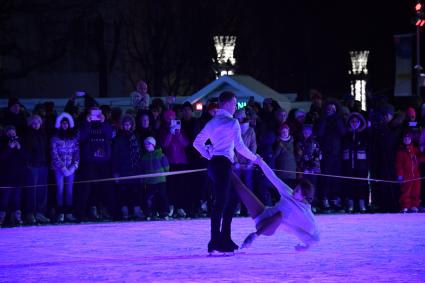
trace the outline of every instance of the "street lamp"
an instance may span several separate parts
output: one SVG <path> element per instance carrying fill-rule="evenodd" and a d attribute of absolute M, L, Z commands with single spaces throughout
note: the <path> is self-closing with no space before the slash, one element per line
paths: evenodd
<path fill-rule="evenodd" d="M 352 69 L 348 72 L 352 78 L 351 83 L 351 92 L 354 99 L 360 101 L 362 106 L 361 105 L 362 110 L 366 110 L 366 79 L 368 72 L 367 66 L 369 51 L 349 51 L 352 65 Z"/>
<path fill-rule="evenodd" d="M 230 75 L 234 74 L 234 67 L 236 63 L 234 56 L 234 51 L 236 43 L 236 36 L 214 36 L 214 43 L 217 55 L 217 59 L 213 60 L 214 64 L 214 68 L 216 73 L 217 78 L 224 75 Z"/>
<path fill-rule="evenodd" d="M 415 10 L 416 18 L 415 16 L 416 36 L 416 66 L 415 64 L 414 68 L 416 71 L 416 95 L 420 97 L 420 93 L 421 87 L 423 85 L 423 81 L 422 76 L 423 78 L 422 69 L 423 69 L 420 63 L 420 35 L 421 29 L 425 24 L 425 19 L 423 9 L 423 4 L 418 0 L 416 4 L 415 5 Z"/>

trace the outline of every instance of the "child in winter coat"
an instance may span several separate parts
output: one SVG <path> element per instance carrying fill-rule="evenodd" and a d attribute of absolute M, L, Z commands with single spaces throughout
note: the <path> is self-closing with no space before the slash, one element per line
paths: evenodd
<path fill-rule="evenodd" d="M 143 181 L 146 185 L 145 214 L 150 218 L 153 216 L 154 209 L 158 211 L 160 217 L 164 219 L 168 219 L 168 211 L 169 207 L 166 183 L 166 176 L 154 177 L 144 178 Z M 141 159 L 141 166 L 143 174 L 147 174 L 167 172 L 169 171 L 169 164 L 167 158 L 160 148 L 156 148 L 156 140 L 152 137 L 147 137 L 144 141 L 145 152 Z"/>
<path fill-rule="evenodd" d="M 313 134 L 313 125 L 309 124 L 304 124 L 302 130 L 302 136 L 299 142 L 296 144 L 295 153 L 297 164 L 298 171 L 305 173 L 302 177 L 308 180 L 316 187 L 317 187 L 318 180 L 317 175 L 313 175 L 321 172 L 320 164 L 322 157 L 322 153 L 318 142 Z M 315 200 L 313 203 L 313 210 L 315 210 L 318 205 Z M 325 200 L 324 206 L 329 208 L 329 203 Z"/>
<path fill-rule="evenodd" d="M 421 186 L 419 166 L 419 162 L 425 161 L 425 156 L 419 152 L 418 148 L 412 144 L 412 134 L 408 132 L 403 135 L 403 140 L 399 150 L 397 151 L 396 158 L 396 172 L 398 177 L 398 181 L 402 182 L 402 181 L 409 181 L 401 183 L 401 194 L 400 199 L 401 211 L 402 213 L 413 212 L 418 212 L 418 208 L 420 203 L 420 192 Z M 416 179 L 409 182 L 410 179 Z"/>
<path fill-rule="evenodd" d="M 276 173 L 284 182 L 290 186 L 294 186 L 296 178 L 296 161 L 294 151 L 294 139 L 290 134 L 290 130 L 289 126 L 285 123 L 284 123 L 279 126 L 278 132 L 278 136 L 273 148 L 273 155 L 275 162 L 275 169 L 280 170 L 286 170 Z"/>

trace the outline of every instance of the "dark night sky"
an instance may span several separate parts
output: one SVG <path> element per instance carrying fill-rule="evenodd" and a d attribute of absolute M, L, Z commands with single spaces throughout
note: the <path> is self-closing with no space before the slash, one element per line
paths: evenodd
<path fill-rule="evenodd" d="M 399 33 L 415 33 L 415 28 L 411 21 L 415 0 L 376 1 L 372 0 L 344 1 L 327 1 L 299 0 L 295 1 L 271 0 L 256 1 L 246 0 L 127 0 L 123 1 L 113 0 L 75 0 L 71 1 L 59 0 L 44 0 L 47 4 L 40 5 L 52 19 L 52 14 L 60 20 L 69 21 L 60 32 L 71 30 L 71 38 L 37 31 L 41 37 L 39 46 L 43 54 L 42 45 L 51 42 L 52 46 L 59 45 L 66 40 L 70 42 L 66 49 L 71 55 L 67 54 L 54 62 L 51 72 L 69 71 L 80 72 L 97 71 L 101 55 L 97 39 L 92 31 L 83 34 L 80 30 L 73 31 L 73 19 L 80 18 L 88 22 L 82 22 L 81 27 L 96 27 L 96 17 L 103 12 L 103 20 L 111 25 L 116 20 L 107 17 L 125 15 L 124 22 L 129 19 L 128 15 L 132 13 L 131 7 L 137 7 L 133 13 L 138 19 L 142 19 L 142 31 L 135 32 L 147 46 L 144 51 L 155 53 L 162 44 L 170 50 L 177 50 L 185 55 L 186 64 L 193 69 L 189 77 L 193 82 L 192 90 L 198 90 L 214 78 L 211 66 L 211 59 L 214 53 L 212 35 L 238 35 L 235 56 L 238 62 L 237 73 L 250 75 L 280 92 L 295 92 L 305 98 L 310 88 L 317 88 L 326 96 L 340 97 L 349 92 L 348 72 L 350 65 L 349 50 L 370 50 L 368 87 L 373 93 L 392 94 L 394 82 L 394 54 L 393 35 Z M 159 66 L 158 62 L 166 64 L 160 53 L 157 60 L 140 68 L 145 70 L 134 75 L 135 79 L 142 77 L 160 93 L 164 93 L 161 88 L 162 76 L 155 84 L 155 67 L 171 69 L 175 66 Z M 172 29 L 179 23 L 179 31 L 171 31 L 173 38 L 166 42 L 154 32 L 161 31 L 161 25 L 165 26 L 166 33 Z M 5 47 L 14 46 L 14 32 L 10 32 L 5 37 L 11 42 L 2 41 L 0 50 L 5 54 Z M 24 28 L 18 39 L 24 42 L 31 42 L 33 36 Z M 26 12 L 10 15 L 10 20 L 19 15 L 27 18 L 30 10 L 23 1 L 21 9 Z M 122 10 L 100 10 L 105 3 Z M 119 45 L 121 54 L 127 52 L 124 39 L 123 44 Z M 38 23 L 44 23 L 39 14 L 33 12 Z M 112 51 L 106 50 L 107 56 L 106 61 L 110 59 Z M 75 6 L 71 12 L 63 6 Z M 143 31 L 149 34 L 151 28 L 153 36 L 146 36 Z M 48 8 L 54 6 L 56 10 L 52 13 Z M 23 49 L 30 49 L 31 45 L 25 45 Z M 72 67 L 65 66 L 72 61 Z M 145 69 L 152 69 L 150 75 Z M 14 53 L 13 48 L 6 52 Z M 57 37 L 56 42 L 50 39 Z M 32 4 L 40 2 L 33 0 Z M 81 44 L 85 40 L 88 44 Z"/>
<path fill-rule="evenodd" d="M 240 72 L 249 73 L 280 91 L 292 91 L 305 94 L 309 88 L 315 87 L 333 96 L 340 96 L 344 93 L 349 92 L 347 76 L 347 70 L 351 64 L 348 55 L 348 50 L 370 50 L 369 65 L 369 87 L 375 92 L 391 92 L 394 81 L 394 60 L 393 35 L 398 33 L 415 32 L 415 27 L 410 23 L 413 12 L 414 1 L 361 1 L 266 1 L 248 4 L 241 10 L 245 11 L 239 15 L 235 31 L 239 36 L 237 56 L 241 65 Z"/>

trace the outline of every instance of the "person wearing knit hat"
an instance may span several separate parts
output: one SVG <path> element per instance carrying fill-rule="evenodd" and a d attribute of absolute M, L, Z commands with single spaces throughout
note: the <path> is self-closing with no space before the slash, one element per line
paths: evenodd
<path fill-rule="evenodd" d="M 341 152 L 340 154 L 342 138 L 347 131 L 344 119 L 340 111 L 340 102 L 332 97 L 326 101 L 322 118 L 317 122 L 316 127 L 317 138 L 320 142 L 322 151 L 321 169 L 323 174 L 332 175 L 341 175 Z M 323 184 L 320 188 L 321 189 L 322 207 L 324 213 L 328 213 L 333 210 L 343 212 L 344 210 L 341 201 L 341 197 L 344 193 L 341 184 L 337 179 L 329 177 L 322 178 Z"/>
<path fill-rule="evenodd" d="M 16 97 L 10 97 L 8 100 L 8 107 L 9 109 L 14 106 L 16 105 L 21 106 L 21 104 L 18 98 Z"/>
<path fill-rule="evenodd" d="M 47 199 L 48 189 L 47 189 L 49 165 L 49 154 L 48 150 L 49 146 L 49 140 L 45 131 L 42 127 L 42 118 L 38 115 L 33 115 L 27 119 L 28 127 L 25 138 L 25 146 L 28 160 L 27 162 L 30 174 L 29 185 L 34 187 L 24 190 L 24 195 L 29 204 L 26 207 L 26 222 L 31 225 L 38 223 L 49 223 L 50 219 L 45 216 L 47 212 Z"/>
<path fill-rule="evenodd" d="M 285 172 L 281 171 L 276 174 L 287 184 L 291 187 L 296 185 L 295 178 L 296 180 L 296 162 L 294 152 L 295 152 L 294 147 L 294 139 L 290 133 L 290 128 L 288 124 L 284 123 L 279 126 L 278 134 L 278 138 L 275 142 L 273 146 L 273 155 L 275 162 L 275 169 L 280 170 L 291 171 L 293 172 Z"/>
<path fill-rule="evenodd" d="M 144 178 L 142 180 L 145 185 L 144 210 L 148 220 L 158 213 L 160 218 L 165 220 L 169 220 L 169 201 L 167 191 L 167 176 L 158 176 L 156 177 Z M 144 139 L 144 146 L 145 150 L 141 159 L 141 170 L 142 174 L 147 174 L 162 173 L 170 171 L 170 167 L 168 159 L 160 147 L 156 148 L 156 141 L 154 137 L 150 136 Z M 187 198 L 187 195 L 183 196 Z"/>
<path fill-rule="evenodd" d="M 291 132 L 294 137 L 296 143 L 301 137 L 302 133 L 302 126 L 305 122 L 306 118 L 306 114 L 307 115 L 305 111 L 301 109 L 297 109 L 294 114 L 295 119 L 288 119 L 288 120 L 291 125 Z"/>
<path fill-rule="evenodd" d="M 383 116 L 384 116 L 385 122 L 388 122 L 392 120 L 394 116 L 395 109 L 393 105 L 389 104 L 385 104 L 381 106 L 380 111 Z"/>
<path fill-rule="evenodd" d="M 0 181 L 0 186 L 5 188 L 0 188 L 0 226 L 3 224 L 6 218 L 6 213 L 10 211 L 11 225 L 14 226 L 18 226 L 23 225 L 21 207 L 21 199 L 22 186 L 26 186 L 27 174 L 27 161 L 20 142 L 16 133 L 15 125 L 6 125 L 5 128 L 4 136 L 1 141 L 2 145 L 0 148 L 1 176 Z"/>
<path fill-rule="evenodd" d="M 129 115 L 124 115 L 121 122 L 122 126 L 118 131 L 112 146 L 112 174 L 114 178 L 134 176 L 142 173 L 141 164 L 141 160 L 143 149 L 139 137 L 135 132 L 135 121 L 133 117 Z M 139 179 L 131 179 L 127 180 L 116 180 L 115 183 L 116 192 L 118 197 L 118 205 L 121 209 L 122 217 L 123 220 L 128 220 L 129 216 L 129 207 L 133 207 L 135 217 L 141 220 L 145 218 L 140 207 L 143 201 L 140 195 L 139 189 L 140 181 Z"/>
<path fill-rule="evenodd" d="M 154 149 L 156 145 L 156 141 L 154 137 L 150 136 L 146 138 L 145 137 L 144 143 L 145 145 L 149 145 L 153 146 Z"/>
<path fill-rule="evenodd" d="M 416 145 L 418 145 L 420 141 L 421 133 L 422 129 L 420 123 L 417 121 L 416 116 L 416 112 L 414 108 L 410 107 L 406 109 L 405 128 L 409 130 L 412 134 L 412 142 Z"/>
<path fill-rule="evenodd" d="M 300 170 L 305 173 L 321 173 L 320 162 L 322 155 L 318 141 L 315 138 L 313 134 L 313 124 L 307 124 L 307 123 L 303 125 L 302 132 L 302 136 L 296 145 L 297 149 L 295 153 L 298 160 L 299 160 L 298 165 Z M 305 175 L 304 177 L 313 183 L 315 186 L 317 182 L 317 176 L 313 175 Z"/>
<path fill-rule="evenodd" d="M 79 143 L 81 151 L 81 159 L 78 177 L 81 180 L 110 178 L 111 174 L 110 168 L 111 166 L 112 143 L 115 132 L 112 126 L 109 122 L 105 121 L 105 117 L 98 107 L 92 107 L 87 114 L 86 119 L 81 121 L 79 125 Z M 96 194 L 97 190 L 98 184 L 92 183 L 82 183 L 77 187 L 76 202 L 76 215 L 79 220 L 84 220 L 88 217 L 96 221 L 103 217 L 106 219 L 111 219 L 110 213 L 114 208 L 113 200 L 114 190 L 112 182 L 106 182 L 102 184 L 102 194 Z M 102 210 L 97 209 L 102 205 Z M 86 215 L 88 211 L 91 215 Z M 98 212 L 101 212 L 100 216 Z"/>
<path fill-rule="evenodd" d="M 306 113 L 304 110 L 300 109 L 298 109 L 295 113 L 295 118 L 297 119 L 301 119 L 299 118 L 304 117 L 305 119 Z"/>
<path fill-rule="evenodd" d="M 168 123 L 169 123 L 176 118 L 176 114 L 173 110 L 169 109 L 168 109 L 163 112 L 163 119 Z"/>
<path fill-rule="evenodd" d="M 287 134 L 289 138 L 289 132 L 290 128 L 288 124 L 287 123 L 283 123 L 281 124 L 280 124 L 278 128 L 278 132 L 279 134 L 283 132 L 281 131 L 285 130 L 283 129 L 287 130 Z"/>
<path fill-rule="evenodd" d="M 407 107 L 406 114 L 409 121 L 413 121 L 416 120 L 416 112 L 414 108 L 413 107 L 409 107 L 408 109 Z"/>
<path fill-rule="evenodd" d="M 38 115 L 34 115 L 30 116 L 27 120 L 27 122 L 28 126 L 40 128 L 41 127 L 43 122 L 41 117 Z"/>
<path fill-rule="evenodd" d="M 26 112 L 24 107 L 23 106 L 19 101 L 19 99 L 15 97 L 11 97 L 8 101 L 8 107 L 9 108 L 5 109 L 4 113 L 0 122 L 3 125 L 14 125 L 19 136 L 24 136 L 25 133 L 28 125 L 27 120 L 28 113 Z"/>
<path fill-rule="evenodd" d="M 189 137 L 181 127 L 182 126 L 181 121 L 176 119 L 176 114 L 173 110 L 169 109 L 164 111 L 163 118 L 164 122 L 162 125 L 158 135 L 158 144 L 160 144 L 169 162 L 171 171 L 178 171 L 187 169 L 189 164 L 188 154 L 187 153 L 190 143 Z M 187 195 L 192 195 L 191 188 L 186 186 L 187 179 L 185 175 L 177 174 L 179 175 L 174 175 L 167 178 L 167 183 L 168 189 L 172 192 L 171 196 L 170 211 L 171 216 L 171 211 L 175 213 L 176 217 L 185 218 L 190 210 L 191 209 Z"/>

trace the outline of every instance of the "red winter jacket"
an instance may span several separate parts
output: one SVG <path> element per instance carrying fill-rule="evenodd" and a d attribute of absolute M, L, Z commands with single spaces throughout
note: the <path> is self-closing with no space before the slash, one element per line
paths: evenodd
<path fill-rule="evenodd" d="M 397 176 L 403 176 L 403 179 L 406 180 L 420 177 L 419 162 L 425 162 L 425 157 L 414 145 L 410 144 L 410 145 L 401 148 L 397 151 L 396 158 L 396 172 Z"/>

